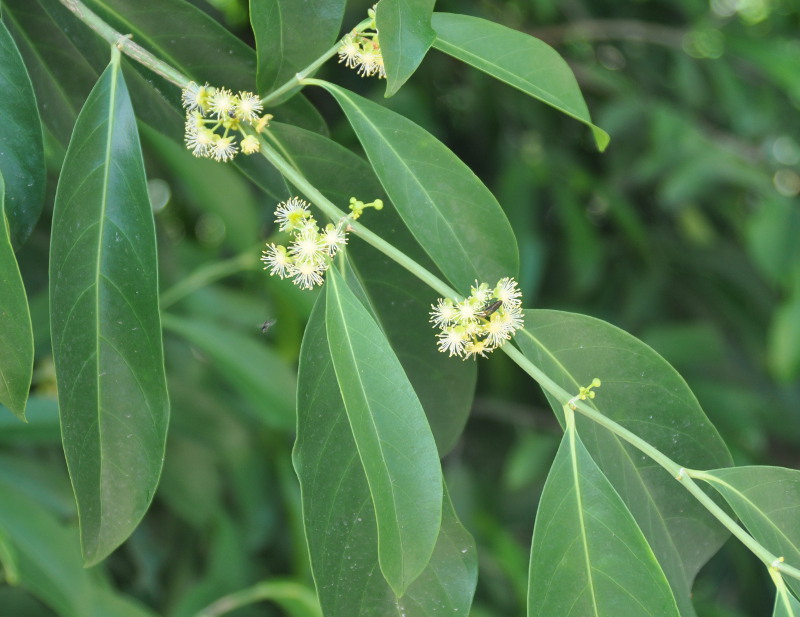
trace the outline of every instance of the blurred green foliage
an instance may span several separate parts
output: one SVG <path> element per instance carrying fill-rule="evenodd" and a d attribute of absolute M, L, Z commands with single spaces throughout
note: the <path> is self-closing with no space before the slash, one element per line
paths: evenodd
<path fill-rule="evenodd" d="M 384 84 L 363 80 L 341 66 L 327 65 L 321 74 L 407 115 L 451 147 L 495 193 L 516 230 L 522 258 L 521 284 L 527 307 L 574 310 L 604 319 L 647 341 L 682 373 L 739 463 L 800 467 L 800 42 L 800 7 L 795 0 L 562 0 L 439 0 L 436 9 L 478 15 L 537 36 L 554 46 L 572 65 L 596 123 L 613 136 L 606 154 L 597 153 L 587 128 L 434 50 L 396 96 L 382 101 Z M 266 579 L 282 576 L 311 585 L 301 523 L 297 482 L 291 465 L 293 380 L 303 328 L 316 295 L 264 275 L 256 265 L 259 243 L 270 236 L 274 202 L 230 167 L 212 166 L 146 129 L 142 133 L 159 240 L 161 287 L 172 318 L 166 321 L 165 350 L 173 410 L 163 478 L 153 507 L 131 539 L 107 561 L 108 581 L 164 615 L 188 617 L 221 596 Z M 444 464 L 455 508 L 478 542 L 481 568 L 474 617 L 523 615 L 533 513 L 561 432 L 542 396 L 502 354 L 480 363 L 477 399 L 464 436 Z M 29 425 L 20 425 L 7 413 L 0 414 L 0 485 L 48 508 L 65 526 L 74 526 L 76 517 L 59 443 L 47 314 L 47 252 L 54 183 L 50 183 L 46 215 L 18 256 L 30 298 L 37 352 Z M 741 546 L 730 542 L 699 575 L 694 598 L 702 617 L 766 615 L 772 603 L 769 578 Z M 196 1 L 251 45 L 245 0 Z M 0 616 L 37 617 L 54 614 L 16 588 L 0 587 Z M 353 146 L 356 139 L 326 93 L 309 93 L 338 141 Z M 55 176 L 64 152 L 51 137 L 45 155 Z M 237 617 L 285 614 L 270 604 L 236 611 Z M 371 2 L 351 2 L 344 23 L 355 24 Z M 263 334 L 260 325 L 273 318 L 276 324 Z"/>

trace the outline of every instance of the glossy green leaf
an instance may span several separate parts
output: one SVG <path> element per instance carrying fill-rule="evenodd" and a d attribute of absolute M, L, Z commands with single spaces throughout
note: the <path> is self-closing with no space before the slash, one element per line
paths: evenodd
<path fill-rule="evenodd" d="M 262 420 L 269 426 L 289 431 L 293 428 L 295 421 L 294 403 L 295 379 L 292 369 L 269 346 L 232 330 L 223 328 L 215 323 L 192 321 L 165 314 L 162 319 L 166 329 L 181 336 L 208 355 L 215 369 L 245 397 L 251 402 Z"/>
<path fill-rule="evenodd" d="M 746 466 L 705 471 L 702 478 L 711 484 L 725 499 L 753 537 L 774 554 L 783 557 L 789 565 L 800 568 L 800 471 L 786 468 L 762 466 Z M 787 577 L 786 581 L 796 594 L 800 593 L 800 581 Z"/>
<path fill-rule="evenodd" d="M 294 0 L 250 0 L 250 19 L 255 36 L 258 62 L 257 78 L 258 92 L 264 95 L 285 83 L 327 51 L 337 40 L 344 12 L 346 0 L 307 0 L 301 3 Z"/>
<path fill-rule="evenodd" d="M 343 109 L 363 146 L 375 171 L 398 212 L 416 239 L 457 290 L 467 291 L 476 279 L 493 284 L 503 276 L 516 276 L 519 263 L 516 239 L 502 209 L 492 194 L 465 164 L 446 147 L 426 131 L 406 118 L 353 93 L 328 83 L 317 82 L 332 94 Z"/>
<path fill-rule="evenodd" d="M 596 377 L 602 381 L 592 405 L 603 414 L 624 426 L 682 465 L 697 469 L 719 467 L 732 464 L 724 443 L 684 381 L 666 361 L 641 341 L 609 324 L 587 316 L 557 311 L 525 310 L 525 328 L 514 337 L 524 354 L 568 392 L 578 393 L 579 386 L 586 386 Z M 694 615 L 689 594 L 698 569 L 721 547 L 728 534 L 702 506 L 664 470 L 644 455 L 595 423 L 578 416 L 576 420 L 579 432 L 588 450 L 619 493 L 641 528 L 669 580 L 682 615 Z M 551 398 L 551 406 L 562 419 L 562 404 Z"/>
<path fill-rule="evenodd" d="M 598 148 L 603 152 L 610 140 L 607 133 L 592 123 L 589 112 L 571 69 L 556 51 L 544 42 L 529 35 L 486 20 L 466 15 L 443 13 L 434 13 L 432 23 L 436 36 L 434 47 L 504 82 L 578 120 L 591 128 Z"/>
<path fill-rule="evenodd" d="M 800 617 L 800 603 L 785 587 L 777 593 L 772 617 Z"/>
<path fill-rule="evenodd" d="M 298 432 L 293 458 L 301 487 L 304 519 L 312 568 L 319 598 L 326 617 L 373 617 L 377 615 L 399 617 L 433 617 L 437 615 L 468 615 L 477 579 L 477 557 L 473 540 L 457 519 L 446 492 L 444 496 L 441 531 L 428 566 L 399 601 L 380 573 L 378 558 L 378 532 L 369 486 L 360 461 L 332 363 L 325 322 L 325 296 L 321 295 L 312 315 L 303 340 L 298 379 Z"/>
<path fill-rule="evenodd" d="M 165 380 L 159 315 L 155 233 L 135 120 L 118 62 L 113 62 L 98 81 L 80 114 L 67 152 L 56 195 L 50 257 L 50 288 L 53 353 L 58 380 L 63 445 L 78 505 L 84 556 L 89 564 L 99 562 L 129 536 L 144 514 L 154 494 L 162 466 L 169 409 Z"/>
<path fill-rule="evenodd" d="M 574 430 L 567 430 L 545 483 L 537 514 L 533 537 L 529 574 L 528 617 L 548 617 L 556 615 L 567 617 L 678 617 L 679 613 L 667 579 L 636 522 L 620 497 L 590 455 Z"/>
<path fill-rule="evenodd" d="M 456 445 L 466 423 L 472 405 L 477 375 L 477 364 L 472 362 L 455 362 L 437 351 L 427 315 L 436 296 L 414 276 L 381 253 L 352 236 L 348 248 L 348 258 L 361 283 L 374 317 L 389 340 L 425 411 L 441 457 Z M 360 220 L 398 249 L 416 258 L 423 265 L 432 271 L 436 269 L 407 230 L 394 209 L 390 205 L 377 179 L 369 166 L 362 158 L 335 142 L 312 132 L 279 123 L 273 123 L 270 133 L 290 155 L 293 162 L 308 180 L 342 209 L 354 194 L 366 202 L 381 197 L 388 205 L 380 212 L 370 211 Z"/>
<path fill-rule="evenodd" d="M 378 527 L 379 562 L 384 576 L 398 596 L 402 596 L 410 585 L 427 566 L 438 537 L 442 513 L 442 478 L 436 446 L 421 405 L 397 358 L 381 330 L 334 267 L 326 274 L 326 326 L 332 360 L 361 463 L 368 481 Z"/>
<path fill-rule="evenodd" d="M 5 214 L 8 220 L 8 230 L 13 246 L 18 247 L 27 239 L 40 215 L 43 205 L 46 179 L 41 125 L 31 81 L 15 42 L 5 25 L 0 20 L 0 66 L 4 67 L 0 75 L 0 89 L 3 93 L 3 102 L 0 106 L 0 172 L 5 182 Z"/>
<path fill-rule="evenodd" d="M 0 355 L 0 404 L 5 405 L 21 419 L 25 419 L 25 409 L 32 377 L 34 354 L 34 344 L 30 313 L 24 286 L 14 252 L 7 219 L 4 213 L 4 176 L 0 172 L 0 290 L 0 347 L 3 351 Z"/>
<path fill-rule="evenodd" d="M 436 38 L 436 34 L 431 26 L 431 18 L 435 0 L 383 0 L 376 7 L 376 23 L 380 36 L 380 47 L 385 66 L 387 84 L 385 96 L 389 97 L 396 93 L 418 67 Z"/>

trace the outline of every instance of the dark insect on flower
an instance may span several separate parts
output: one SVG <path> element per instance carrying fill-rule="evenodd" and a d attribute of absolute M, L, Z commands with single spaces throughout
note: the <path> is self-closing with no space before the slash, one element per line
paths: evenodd
<path fill-rule="evenodd" d="M 498 300 L 486 305 L 480 313 L 477 315 L 482 318 L 488 318 L 502 306 L 502 301 Z"/>
<path fill-rule="evenodd" d="M 271 318 L 264 322 L 261 327 L 261 332 L 265 334 L 266 334 L 271 327 L 275 324 L 277 320 L 275 318 Z"/>

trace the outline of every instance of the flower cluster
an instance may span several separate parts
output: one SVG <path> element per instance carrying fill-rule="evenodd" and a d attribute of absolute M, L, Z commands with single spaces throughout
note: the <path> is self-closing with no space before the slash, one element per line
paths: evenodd
<path fill-rule="evenodd" d="M 226 88 L 215 88 L 207 84 L 201 86 L 191 81 L 188 86 L 182 90 L 182 104 L 186 108 L 185 143 L 195 156 L 209 158 L 225 162 L 233 159 L 240 150 L 245 154 L 252 154 L 259 151 L 260 143 L 255 135 L 244 130 L 245 125 L 252 127 L 256 133 L 261 133 L 272 118 L 271 114 L 261 115 L 263 107 L 259 97 L 251 92 L 241 91 L 237 94 Z"/>
<path fill-rule="evenodd" d="M 493 289 L 484 283 L 473 286 L 469 297 L 459 302 L 449 299 L 439 299 L 437 304 L 432 306 L 431 323 L 442 330 L 437 334 L 439 351 L 465 358 L 477 355 L 483 356 L 501 346 L 512 337 L 514 332 L 523 326 L 523 317 L 520 298 L 521 294 L 514 279 L 506 276 Z"/>
<path fill-rule="evenodd" d="M 288 231 L 293 237 L 288 247 L 269 243 L 261 258 L 264 263 L 264 269 L 269 269 L 271 274 L 282 278 L 292 277 L 295 284 L 304 289 L 310 289 L 324 282 L 323 275 L 330 265 L 332 258 L 347 241 L 345 228 L 346 218 L 337 225 L 328 224 L 324 229 L 320 229 L 308 208 L 308 203 L 298 198 L 294 197 L 278 205 L 275 214 L 280 231 Z"/>
<path fill-rule="evenodd" d="M 380 78 L 386 78 L 386 74 L 383 57 L 381 52 L 375 20 L 375 5 L 367 11 L 371 21 L 364 30 L 347 34 L 342 40 L 338 49 L 339 63 L 344 62 L 348 68 L 357 69 L 359 75 L 366 77 L 376 75 Z"/>

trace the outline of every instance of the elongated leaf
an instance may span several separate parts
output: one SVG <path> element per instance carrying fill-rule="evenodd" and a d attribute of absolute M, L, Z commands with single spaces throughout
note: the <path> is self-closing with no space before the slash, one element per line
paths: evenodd
<path fill-rule="evenodd" d="M 4 176 L 0 171 L 0 290 L 0 350 L 0 404 L 5 405 L 21 419 L 25 419 L 25 409 L 32 377 L 34 354 L 34 347 L 32 327 L 26 293 L 14 253 L 6 216 L 4 214 Z"/>
<path fill-rule="evenodd" d="M 360 140 L 378 177 L 403 220 L 417 240 L 444 274 L 458 289 L 466 291 L 476 279 L 493 284 L 503 276 L 516 276 L 519 260 L 516 240 L 508 220 L 494 197 L 468 167 L 440 142 L 420 127 L 402 116 L 353 93 L 328 83 L 317 82 L 332 94 L 343 109 Z"/>
<path fill-rule="evenodd" d="M 440 532 L 430 563 L 399 601 L 379 571 L 377 526 L 368 483 L 360 462 L 332 363 L 324 318 L 326 312 L 325 296 L 321 295 L 307 327 L 302 346 L 298 382 L 298 434 L 293 456 L 302 491 L 303 514 L 316 587 L 325 617 L 369 617 L 380 616 L 433 617 L 437 615 L 468 615 L 477 579 L 477 558 L 473 540 L 457 519 L 445 491 Z"/>
<path fill-rule="evenodd" d="M 598 617 L 678 617 L 679 613 L 667 579 L 630 512 L 573 430 L 568 430 L 563 439 L 544 487 L 534 528 L 529 575 L 528 616 L 533 617 L 580 617 L 592 615 Z"/>
<path fill-rule="evenodd" d="M 477 375 L 476 362 L 454 362 L 431 344 L 431 333 L 427 319 L 433 298 L 429 288 L 386 256 L 352 236 L 347 250 L 350 263 L 360 280 L 375 318 L 388 338 L 425 411 L 441 456 L 450 451 L 462 433 L 472 405 Z M 360 220 L 405 254 L 419 254 L 419 262 L 431 271 L 436 269 L 402 223 L 395 210 L 390 207 L 381 186 L 368 164 L 360 157 L 330 139 L 302 129 L 273 122 L 270 133 L 290 155 L 293 162 L 308 180 L 335 203 L 343 207 L 353 195 L 367 201 L 382 197 L 388 204 L 381 212 L 370 211 Z"/>
<path fill-rule="evenodd" d="M 773 613 L 773 617 L 800 617 L 800 602 L 784 588 L 777 593 Z"/>
<path fill-rule="evenodd" d="M 378 527 L 380 565 L 384 576 L 397 595 L 401 596 L 428 564 L 438 536 L 442 513 L 442 478 L 436 446 L 419 400 L 385 337 L 366 309 L 359 302 L 336 269 L 331 269 L 327 275 L 326 314 L 327 333 L 334 367 L 361 463 L 368 481 Z"/>
<path fill-rule="evenodd" d="M 745 466 L 704 472 L 703 479 L 710 483 L 725 499 L 755 539 L 776 555 L 784 557 L 787 563 L 795 567 L 800 567 L 800 471 L 786 468 L 762 466 Z M 800 581 L 787 577 L 786 581 L 796 594 L 800 593 Z"/>
<path fill-rule="evenodd" d="M 161 472 L 168 416 L 168 407 L 160 329 L 154 223 L 150 207 L 135 120 L 116 57 L 95 86 L 79 116 L 65 160 L 56 195 L 51 247 L 50 278 L 51 320 L 54 359 L 57 373 L 63 444 L 79 510 L 83 552 L 88 563 L 96 563 L 124 541 L 141 519 L 153 496 Z"/>
<path fill-rule="evenodd" d="M 97 78 L 98 74 L 73 44 L 62 29 L 67 22 L 55 23 L 50 16 L 49 9 L 69 13 L 57 0 L 3 0 L 3 19 L 14 37 L 28 68 L 44 123 L 62 145 L 66 146 L 82 102 L 88 94 Z M 70 71 L 64 71 L 62 67 L 69 67 Z"/>
<path fill-rule="evenodd" d="M 437 36 L 434 47 L 502 81 L 582 122 L 591 128 L 598 148 L 602 151 L 607 147 L 610 139 L 607 133 L 592 123 L 588 109 L 570 67 L 553 48 L 536 38 L 495 23 L 472 16 L 444 13 L 434 13 L 432 23 Z"/>
<path fill-rule="evenodd" d="M 596 376 L 603 382 L 591 404 L 602 413 L 635 433 L 680 464 L 697 469 L 731 465 L 730 455 L 714 427 L 710 423 L 683 379 L 654 351 L 630 335 L 602 321 L 586 316 L 556 311 L 525 311 L 525 328 L 515 338 L 525 355 L 548 374 L 565 390 L 577 394 L 579 386 L 589 384 Z M 683 616 L 694 615 L 689 593 L 697 571 L 719 548 L 728 534 L 703 507 L 665 471 L 639 452 L 599 426 L 578 416 L 576 420 L 579 432 L 587 448 L 633 514 L 664 570 Z M 561 403 L 551 398 L 551 405 L 561 419 Z"/>
<path fill-rule="evenodd" d="M 294 0 L 250 0 L 250 18 L 256 41 L 258 62 L 257 83 L 259 92 L 265 94 L 286 82 L 328 50 L 336 41 L 342 21 L 346 0 L 307 0 L 301 3 Z"/>
<path fill-rule="evenodd" d="M 5 213 L 8 220 L 8 230 L 13 246 L 19 247 L 30 234 L 42 211 L 45 189 L 45 173 L 42 131 L 32 84 L 20 54 L 7 28 L 0 21 L 0 66 L 4 67 L 0 75 L 0 89 L 3 93 L 3 103 L 0 107 L 0 172 L 5 182 Z"/>
<path fill-rule="evenodd" d="M 389 97 L 396 93 L 417 68 L 436 38 L 436 34 L 431 26 L 431 17 L 436 0 L 383 0 L 376 7 L 376 23 L 380 36 L 380 48 L 385 63 L 387 84 L 385 97 Z"/>
<path fill-rule="evenodd" d="M 290 431 L 295 423 L 294 403 L 292 399 L 295 379 L 293 372 L 285 362 L 266 346 L 236 332 L 224 329 L 212 323 L 195 322 L 169 315 L 163 315 L 164 327 L 180 335 L 209 356 L 215 368 L 246 398 L 252 402 L 260 417 L 269 426 Z"/>

